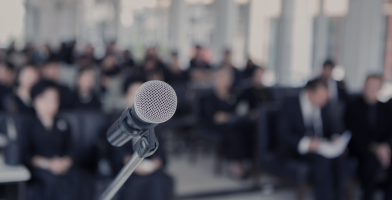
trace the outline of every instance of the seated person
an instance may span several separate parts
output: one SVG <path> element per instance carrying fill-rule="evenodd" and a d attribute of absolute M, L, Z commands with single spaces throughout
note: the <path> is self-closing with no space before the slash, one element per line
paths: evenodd
<path fill-rule="evenodd" d="M 76 91 L 74 91 L 72 98 L 72 108 L 77 109 L 101 110 L 101 102 L 98 95 L 96 95 L 94 91 L 94 87 L 96 86 L 96 77 L 93 69 L 91 68 L 81 68 L 79 71 L 77 79 L 77 86 Z"/>
<path fill-rule="evenodd" d="M 157 200 L 169 200 L 173 199 L 174 187 L 172 178 L 166 174 L 164 170 L 166 163 L 164 148 L 160 140 L 160 145 L 157 151 L 151 156 L 143 161 L 124 185 L 119 193 L 120 199 Z M 128 162 L 134 152 L 132 141 L 130 141 L 120 148 L 113 147 L 116 156 L 114 166 L 117 172 Z M 129 78 L 124 85 L 126 89 L 125 99 L 128 107 L 132 105 L 134 101 L 134 97 L 137 90 L 144 82 L 142 78 Z M 159 137 L 159 129 L 157 126 L 155 129 L 157 137 Z"/>
<path fill-rule="evenodd" d="M 203 99 L 202 106 L 203 118 L 201 122 L 203 127 L 207 128 L 207 130 L 211 130 L 213 134 L 217 134 L 218 138 L 222 140 L 223 153 L 228 160 L 230 160 L 230 172 L 233 177 L 238 179 L 240 178 L 244 178 L 246 170 L 244 161 L 251 154 L 253 142 L 249 142 L 252 132 L 238 129 L 241 125 L 235 115 L 236 97 L 230 93 L 231 86 L 233 81 L 231 72 L 223 69 L 221 69 L 215 73 L 213 89 L 213 93 Z"/>
<path fill-rule="evenodd" d="M 30 65 L 24 66 L 26 67 L 21 68 L 17 77 L 17 82 L 18 82 L 17 86 L 13 89 L 13 94 L 9 96 L 5 102 L 7 110 L 12 113 L 27 114 L 31 115 L 35 114 L 34 108 L 32 107 L 31 96 L 30 97 L 31 88 L 38 82 L 40 78 L 38 69 L 35 67 Z"/>
<path fill-rule="evenodd" d="M 234 66 L 233 65 L 231 59 L 231 51 L 229 50 L 225 50 L 223 54 L 223 59 L 220 65 L 221 70 L 222 69 L 225 69 L 231 72 L 233 77 L 233 82 L 232 86 L 235 87 L 239 87 L 239 85 L 242 79 L 240 71 Z M 240 88 L 237 88 L 237 90 L 240 90 Z"/>
<path fill-rule="evenodd" d="M 350 152 L 358 157 L 359 163 L 359 177 L 361 181 L 361 185 L 363 190 L 363 199 L 365 200 L 372 199 L 378 184 L 377 176 L 381 169 L 387 170 L 388 172 L 386 194 L 384 199 L 392 199 L 392 177 L 391 154 L 392 131 L 391 120 L 391 112 L 386 106 L 386 104 L 382 103 L 377 100 L 377 96 L 382 84 L 382 76 L 368 76 L 365 83 L 361 97 L 347 106 L 345 119 L 347 128 L 351 131 L 353 136 L 350 145 Z"/>
<path fill-rule="evenodd" d="M 256 120 L 258 115 L 259 110 L 258 109 L 260 105 L 269 104 L 272 100 L 272 98 L 270 93 L 268 89 L 264 86 L 262 82 L 262 78 L 264 71 L 264 69 L 260 67 L 255 67 L 251 76 L 251 87 L 248 88 L 243 91 L 239 98 L 239 101 L 243 101 L 247 102 L 250 113 L 250 116 L 252 120 Z"/>
<path fill-rule="evenodd" d="M 298 97 L 288 99 L 281 111 L 278 121 L 277 129 L 278 137 L 278 151 L 282 159 L 294 159 L 309 163 L 311 167 L 311 175 L 310 179 L 315 188 L 315 199 L 320 200 L 324 200 L 343 199 L 345 157 L 341 155 L 335 158 L 327 158 L 317 153 L 323 140 L 331 140 L 335 132 L 331 117 L 327 114 L 330 113 L 323 107 L 328 103 L 329 95 L 327 85 L 322 79 L 316 79 L 308 82 Z"/>
<path fill-rule="evenodd" d="M 181 70 L 179 62 L 178 54 L 177 52 L 173 52 L 171 57 L 171 61 L 169 66 L 169 70 L 167 76 L 165 76 L 166 79 L 168 84 L 172 85 L 175 84 L 181 84 L 185 86 L 187 83 L 189 79 L 189 76 L 188 71 L 185 71 Z"/>
<path fill-rule="evenodd" d="M 45 81 L 39 81 L 31 90 L 31 98 L 37 114 L 29 122 L 24 136 L 22 140 L 25 154 L 24 157 L 25 164 L 29 167 L 32 174 L 32 182 L 34 185 L 32 200 L 63 200 L 76 199 L 77 181 L 72 169 L 73 161 L 71 157 L 72 153 L 72 142 L 70 128 L 67 122 L 60 118 L 56 117 L 59 107 L 59 92 L 56 86 L 53 82 Z"/>
<path fill-rule="evenodd" d="M 69 88 L 66 86 L 59 83 L 60 75 L 60 68 L 59 64 L 56 60 L 52 59 L 54 60 L 50 60 L 43 65 L 40 70 L 42 79 L 52 81 L 56 84 L 59 91 L 60 97 L 60 110 L 64 109 L 68 109 L 72 107 L 72 94 Z"/>

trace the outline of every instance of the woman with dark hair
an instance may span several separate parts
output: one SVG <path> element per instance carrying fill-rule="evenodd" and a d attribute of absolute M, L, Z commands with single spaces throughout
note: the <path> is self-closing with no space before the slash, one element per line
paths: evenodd
<path fill-rule="evenodd" d="M 72 156 L 72 141 L 70 128 L 67 122 L 63 119 L 56 116 L 59 108 L 59 92 L 55 83 L 50 81 L 40 81 L 31 88 L 31 97 L 33 105 L 36 111 L 36 115 L 28 122 L 25 134 L 22 140 L 24 149 L 24 162 L 29 167 L 32 174 L 32 189 L 29 197 L 34 200 L 63 200 L 76 199 L 77 181 L 72 169 L 73 163 Z"/>
<path fill-rule="evenodd" d="M 35 112 L 32 106 L 31 97 L 30 93 L 33 86 L 39 81 L 40 77 L 38 69 L 35 66 L 28 65 L 22 68 L 21 68 L 17 77 L 17 85 L 14 89 L 12 94 L 5 100 L 7 110 L 8 112 L 22 114 L 34 114 Z"/>
<path fill-rule="evenodd" d="M 79 109 L 100 110 L 101 108 L 101 103 L 98 95 L 94 93 L 94 88 L 96 85 L 96 77 L 93 69 L 91 68 L 81 68 L 79 71 L 77 78 L 77 87 L 75 92 L 74 90 L 72 101 L 72 107 L 75 109 Z"/>

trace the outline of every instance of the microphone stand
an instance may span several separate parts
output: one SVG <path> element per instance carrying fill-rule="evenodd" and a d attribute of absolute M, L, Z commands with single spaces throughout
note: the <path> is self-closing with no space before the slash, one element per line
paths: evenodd
<path fill-rule="evenodd" d="M 132 174 L 137 167 L 145 158 L 150 156 L 154 154 L 157 149 L 159 145 L 157 138 L 156 139 L 154 127 L 143 132 L 140 137 L 132 138 L 132 140 L 137 140 L 137 141 L 133 148 L 134 152 L 130 159 L 115 178 L 112 182 L 100 196 L 99 200 L 111 200 L 126 181 Z"/>

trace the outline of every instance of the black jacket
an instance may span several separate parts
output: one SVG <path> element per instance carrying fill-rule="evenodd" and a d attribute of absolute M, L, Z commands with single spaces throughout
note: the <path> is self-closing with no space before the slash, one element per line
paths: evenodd
<path fill-rule="evenodd" d="M 307 131 L 305 125 L 300 104 L 299 96 L 295 98 L 289 98 L 286 102 L 282 108 L 278 118 L 277 127 L 278 139 L 278 149 L 279 153 L 283 156 L 294 155 L 298 155 L 298 145 L 300 141 L 305 135 Z M 323 124 L 323 138 L 330 138 L 333 134 L 337 132 L 334 128 L 334 124 L 327 109 L 323 108 L 321 111 L 321 116 Z"/>
<path fill-rule="evenodd" d="M 345 121 L 347 129 L 351 131 L 353 135 L 351 141 L 349 145 L 350 151 L 355 154 L 359 154 L 364 153 L 369 150 L 369 145 L 374 142 L 386 142 L 391 144 L 392 140 L 392 120 L 389 107 L 383 103 L 379 102 L 372 108 L 376 111 L 374 122 L 375 120 L 375 124 L 371 125 L 369 118 L 369 113 L 372 107 L 367 104 L 361 96 L 360 98 L 354 101 L 348 105 L 346 110 L 345 117 Z"/>

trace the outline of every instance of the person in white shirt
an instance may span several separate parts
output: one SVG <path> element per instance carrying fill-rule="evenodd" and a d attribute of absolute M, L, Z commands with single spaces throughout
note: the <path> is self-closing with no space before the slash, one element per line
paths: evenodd
<path fill-rule="evenodd" d="M 347 136 L 337 136 L 334 123 L 325 106 L 329 100 L 329 93 L 328 86 L 324 79 L 319 78 L 308 82 L 298 97 L 293 98 L 288 100 L 284 105 L 279 116 L 277 129 L 278 137 L 278 151 L 283 159 L 293 159 L 308 163 L 311 168 L 311 172 L 309 180 L 314 186 L 316 200 L 335 200 L 343 198 L 344 173 L 344 169 L 346 158 L 342 154 L 348 141 Z M 333 145 L 336 139 L 339 145 L 337 145 L 340 151 L 331 153 L 327 151 L 329 146 Z"/>

